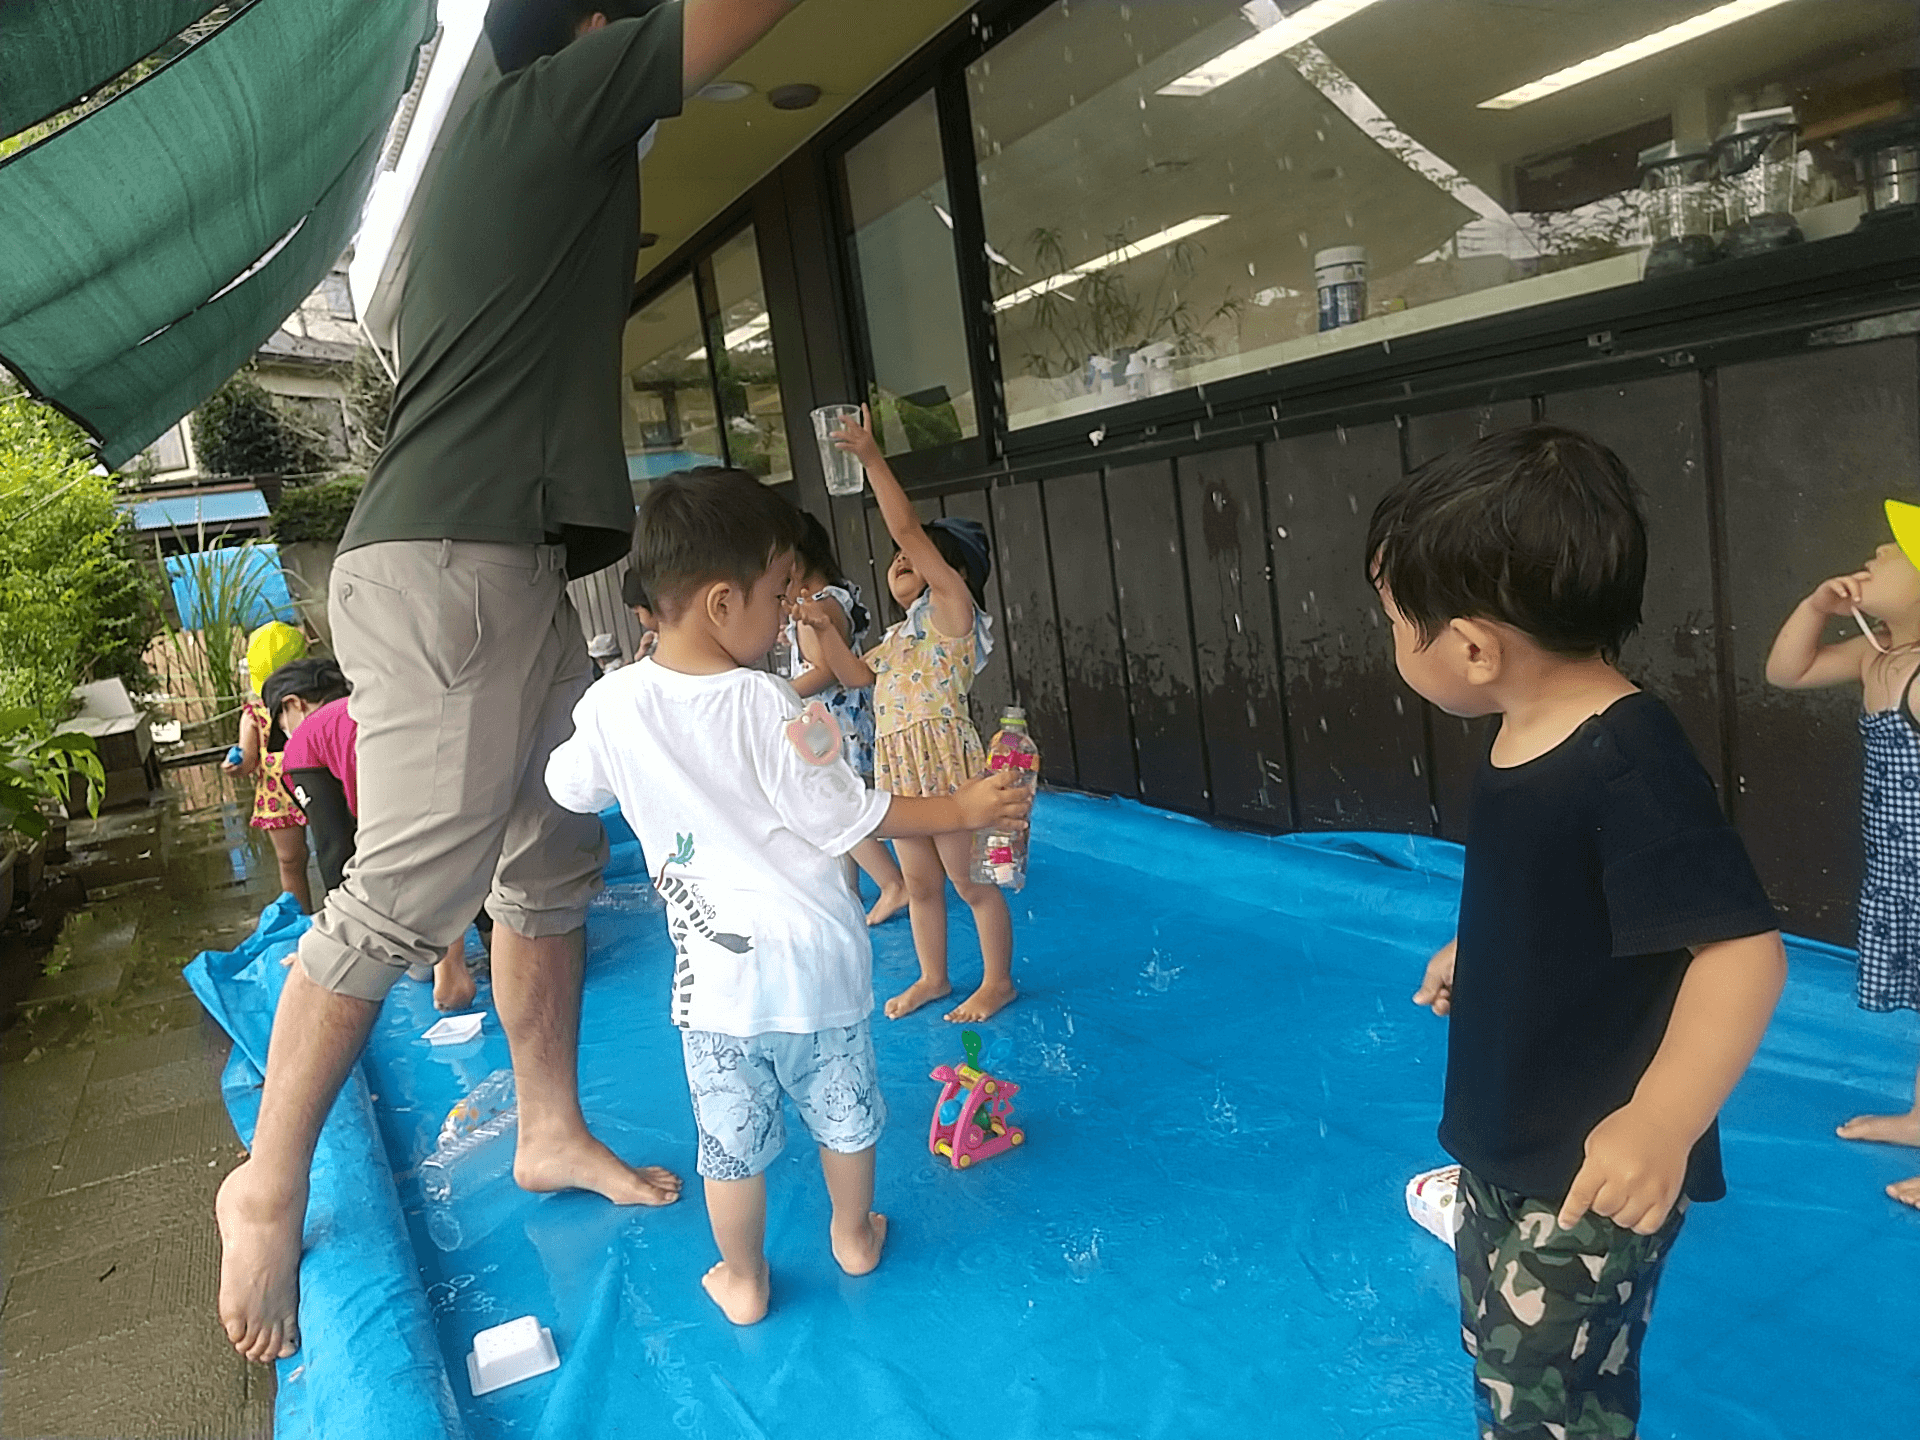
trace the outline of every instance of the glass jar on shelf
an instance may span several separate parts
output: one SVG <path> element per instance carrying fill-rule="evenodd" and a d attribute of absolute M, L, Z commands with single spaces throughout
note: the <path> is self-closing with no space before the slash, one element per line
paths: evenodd
<path fill-rule="evenodd" d="M 1668 142 L 1642 151 L 1638 155 L 1643 211 L 1651 243 L 1644 274 L 1650 277 L 1695 268 L 1718 258 L 1714 240 L 1716 209 L 1712 183 L 1712 152 L 1707 146 Z"/>
<path fill-rule="evenodd" d="M 1722 192 L 1728 224 L 1720 242 L 1722 254 L 1730 258 L 1765 253 L 1801 241 L 1804 237 L 1793 215 L 1797 194 L 1799 124 L 1793 107 L 1783 106 L 1737 114 L 1713 145 L 1714 169 Z"/>

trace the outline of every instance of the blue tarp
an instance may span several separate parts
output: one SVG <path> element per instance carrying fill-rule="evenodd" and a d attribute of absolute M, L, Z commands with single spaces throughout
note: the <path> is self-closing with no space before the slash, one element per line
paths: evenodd
<path fill-rule="evenodd" d="M 182 628 L 196 631 L 207 623 L 209 616 L 237 606 L 242 613 L 237 618 L 242 628 L 249 630 L 274 619 L 299 624 L 274 543 L 257 543 L 239 547 L 225 547 L 166 557 L 165 562 Z"/>
<path fill-rule="evenodd" d="M 1450 1253 L 1406 1217 L 1404 1181 L 1434 1163 L 1445 1025 L 1407 1002 L 1427 955 L 1451 930 L 1460 852 L 1432 839 L 1367 835 L 1268 838 L 1230 833 L 1119 802 L 1047 795 L 1038 809 L 1031 883 L 1015 902 L 1017 1003 L 981 1029 L 1017 1096 L 1029 1144 L 962 1174 L 927 1155 L 932 1066 L 960 1059 L 958 1034 L 931 1012 L 875 1026 L 892 1121 L 880 1148 L 878 1202 L 895 1224 L 880 1270 L 850 1281 L 831 1264 L 819 1167 L 801 1129 L 769 1176 L 773 1314 L 750 1331 L 728 1326 L 697 1286 L 714 1255 L 698 1186 L 678 1041 L 665 1016 L 671 953 L 629 832 L 616 832 L 614 889 L 591 917 L 580 1089 L 589 1120 L 629 1159 L 675 1165 L 693 1182 L 670 1210 L 620 1210 L 590 1195 L 519 1196 L 488 1235 L 448 1254 L 428 1243 L 414 1170 L 450 1105 L 508 1057 L 494 1016 L 470 1046 L 433 1051 L 418 1038 L 434 1017 L 426 987 L 403 983 L 386 1004 L 362 1070 L 333 1116 L 316 1171 L 301 1321 L 308 1349 L 281 1367 L 279 1437 L 878 1437 L 1245 1436 L 1452 1440 L 1472 1428 Z M 1646 1440 L 1905 1440 L 1920 1321 L 1920 1216 L 1884 1198 L 1881 1186 L 1917 1168 L 1912 1152 L 1838 1142 L 1836 1119 L 1905 1101 L 1920 1040 L 1916 1016 L 1867 1016 L 1853 1007 L 1847 952 L 1795 944 L 1790 989 L 1758 1061 L 1724 1112 L 1731 1198 L 1693 1211 L 1670 1268 L 1645 1358 Z M 194 983 L 256 1060 L 295 920 L 273 910 L 248 952 L 196 961 Z M 553 1328 L 560 1371 L 475 1401 L 462 1362 L 474 1332 L 524 1313 Z M 876 989 L 887 995 L 915 972 L 906 923 L 876 932 Z M 951 910 L 957 985 L 978 974 L 969 922 Z M 236 1118 L 251 1124 L 248 1063 L 237 1061 Z"/>
<path fill-rule="evenodd" d="M 271 513 L 264 497 L 256 488 L 175 496 L 132 503 L 122 507 L 131 512 L 135 531 L 198 531 L 203 525 L 217 530 L 232 521 L 265 518 Z"/>

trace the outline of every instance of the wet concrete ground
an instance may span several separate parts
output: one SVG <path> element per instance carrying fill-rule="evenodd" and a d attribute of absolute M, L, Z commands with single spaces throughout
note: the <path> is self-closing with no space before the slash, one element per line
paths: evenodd
<path fill-rule="evenodd" d="M 218 1077 L 229 1046 L 180 978 L 181 966 L 202 948 L 226 948 L 247 932 L 278 888 L 271 846 L 247 825 L 248 790 L 205 768 L 172 772 L 157 802 L 74 823 L 63 877 L 0 931 L 0 1277 L 6 1291 L 0 1309 L 0 1436 L 23 1437 L 267 1437 L 272 1431 L 272 1371 L 240 1360 L 227 1345 L 215 1317 L 218 1250 L 211 1203 L 219 1181 L 241 1158 L 240 1144 L 221 1104 Z"/>

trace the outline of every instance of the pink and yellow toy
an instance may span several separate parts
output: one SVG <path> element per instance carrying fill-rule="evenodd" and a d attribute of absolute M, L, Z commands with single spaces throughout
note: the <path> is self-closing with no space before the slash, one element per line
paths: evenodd
<path fill-rule="evenodd" d="M 946 1158 L 959 1170 L 1025 1143 L 1025 1130 L 1011 1123 L 1012 1101 L 1020 1086 L 995 1077 L 980 1068 L 980 1036 L 969 1029 L 961 1034 L 967 1062 L 958 1067 L 941 1065 L 929 1077 L 944 1084 L 930 1124 L 929 1152 Z"/>

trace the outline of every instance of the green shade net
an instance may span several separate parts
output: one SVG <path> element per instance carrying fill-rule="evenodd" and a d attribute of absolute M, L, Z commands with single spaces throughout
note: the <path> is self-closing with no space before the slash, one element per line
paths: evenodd
<path fill-rule="evenodd" d="M 65 108 L 159 48 L 214 8 L 213 0 L 0 0 L 0 136 L 13 135 Z"/>
<path fill-rule="evenodd" d="M 208 39 L 93 113 L 0 164 L 0 236 L 6 236 L 6 265 L 0 265 L 0 358 L 38 394 L 70 414 L 97 437 L 106 466 L 124 464 L 236 370 L 325 274 L 351 237 L 390 121 L 433 20 L 433 0 L 256 0 Z"/>

